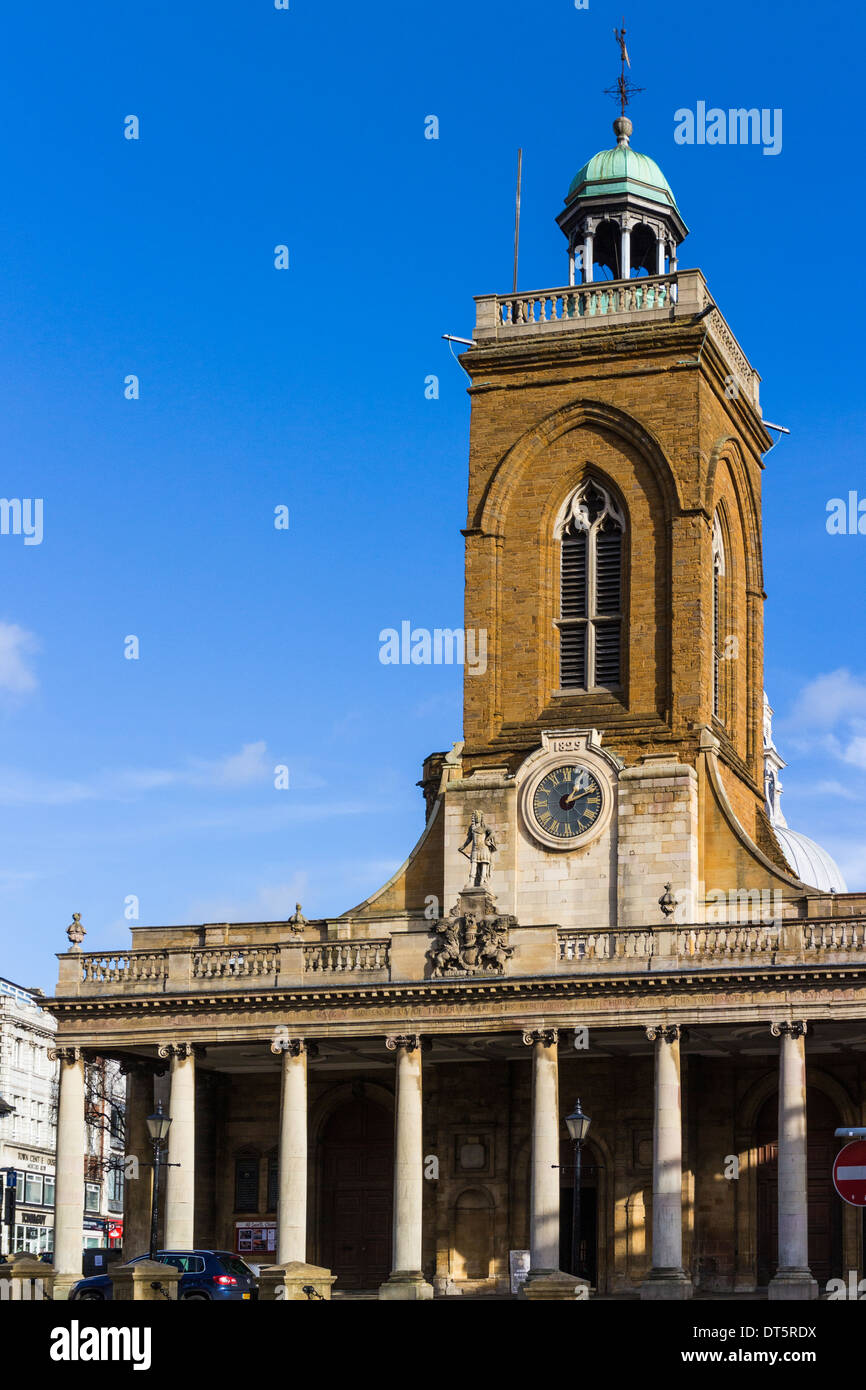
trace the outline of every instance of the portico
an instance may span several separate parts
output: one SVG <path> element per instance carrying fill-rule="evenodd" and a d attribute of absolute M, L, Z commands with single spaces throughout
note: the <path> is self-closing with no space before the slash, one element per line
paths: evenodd
<path fill-rule="evenodd" d="M 809 1204 L 821 1203 L 820 1174 L 810 1162 L 807 1097 L 821 1096 L 840 1124 L 862 1122 L 865 1004 L 847 969 L 836 1000 L 811 1001 L 812 1020 L 790 1004 L 796 977 L 764 971 L 744 984 L 742 966 L 737 972 L 743 998 L 688 999 L 696 981 L 613 979 L 574 969 L 558 979 L 430 982 L 396 988 L 364 971 L 292 994 L 225 978 L 190 1008 L 163 994 L 161 1003 L 126 982 L 99 1000 L 99 1036 L 86 1024 L 96 992 L 86 986 L 60 1027 L 79 1037 L 61 1071 L 60 1174 L 77 1172 L 83 1144 L 83 1096 L 72 1052 L 120 1055 L 129 1067 L 129 1135 L 139 1135 L 157 1086 L 166 1097 L 175 1139 L 162 1222 L 166 1246 L 239 1249 L 246 1231 L 273 1231 L 271 1249 L 238 1251 L 259 1263 L 306 1259 L 334 1270 L 336 1294 L 379 1288 L 385 1298 L 508 1292 L 510 1250 L 530 1250 L 532 1278 L 567 1270 L 571 1201 L 570 1148 L 562 1119 L 578 1092 L 594 1118 L 582 1190 L 588 1218 L 585 1260 L 593 1291 L 679 1299 L 699 1290 L 758 1289 L 760 1264 L 773 1263 L 769 1297 L 814 1297 L 810 1254 L 824 1279 L 859 1266 L 861 1234 L 856 1220 L 843 1213 L 839 1230 L 808 1250 Z M 126 1228 L 140 1244 L 149 1204 L 149 1169 L 127 1185 Z M 72 1228 L 58 1204 L 58 1277 L 68 1281 L 77 1273 Z M 764 1140 L 768 1105 L 780 1112 L 778 1173 Z M 92 971 L 92 963 L 70 952 L 77 973 Z"/>

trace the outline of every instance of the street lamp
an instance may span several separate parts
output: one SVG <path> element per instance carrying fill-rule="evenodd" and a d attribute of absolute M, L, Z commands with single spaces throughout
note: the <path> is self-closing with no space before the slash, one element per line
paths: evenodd
<path fill-rule="evenodd" d="M 580 1098 L 578 1098 L 574 1110 L 566 1118 L 566 1124 L 574 1145 L 574 1179 L 571 1266 L 571 1271 L 574 1276 L 580 1276 L 579 1264 L 580 1254 L 581 1226 L 580 1193 L 581 1183 L 581 1149 L 590 1128 L 591 1120 L 582 1110 Z"/>
<path fill-rule="evenodd" d="M 146 1123 L 153 1149 L 153 1173 L 150 1246 L 149 1254 L 150 1260 L 155 1260 L 157 1251 L 158 1196 L 159 1192 L 159 1172 L 161 1164 L 161 1150 L 167 1139 L 171 1121 L 170 1117 L 163 1113 L 162 1102 L 159 1101 L 155 1112 L 147 1117 Z"/>

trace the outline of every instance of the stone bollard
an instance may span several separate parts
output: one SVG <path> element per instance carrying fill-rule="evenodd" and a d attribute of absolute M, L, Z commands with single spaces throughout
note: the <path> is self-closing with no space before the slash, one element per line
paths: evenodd
<path fill-rule="evenodd" d="M 285 1264 L 262 1267 L 259 1277 L 259 1301 L 309 1301 L 330 1300 L 332 1287 L 336 1280 L 330 1270 L 298 1261 L 290 1261 Z"/>
<path fill-rule="evenodd" d="M 115 1263 L 110 1268 L 113 1301 L 148 1301 L 161 1302 L 177 1300 L 181 1272 L 176 1266 L 146 1259 L 120 1265 Z"/>
<path fill-rule="evenodd" d="M 0 1300 L 23 1301 L 44 1301 L 53 1299 L 53 1288 L 56 1275 L 51 1265 L 28 1253 L 20 1252 L 11 1255 L 6 1262 L 0 1263 Z"/>

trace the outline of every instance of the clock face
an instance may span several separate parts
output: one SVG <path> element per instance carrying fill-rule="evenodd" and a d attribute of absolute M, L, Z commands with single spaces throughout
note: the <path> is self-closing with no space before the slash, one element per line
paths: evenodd
<path fill-rule="evenodd" d="M 532 814 L 541 830 L 562 843 L 568 843 L 585 834 L 597 821 L 602 809 L 602 791 L 598 780 L 590 770 L 580 764 L 570 763 L 552 768 L 539 782 L 532 796 Z"/>

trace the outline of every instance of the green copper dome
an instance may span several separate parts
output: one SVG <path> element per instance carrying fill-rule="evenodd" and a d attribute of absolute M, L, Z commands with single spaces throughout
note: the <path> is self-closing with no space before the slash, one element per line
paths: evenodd
<path fill-rule="evenodd" d="M 629 192 L 679 211 L 672 190 L 658 165 L 650 158 L 623 144 L 596 154 L 579 171 L 571 183 L 566 198 L 567 203 L 577 196 L 585 197 L 606 196 Z"/>

